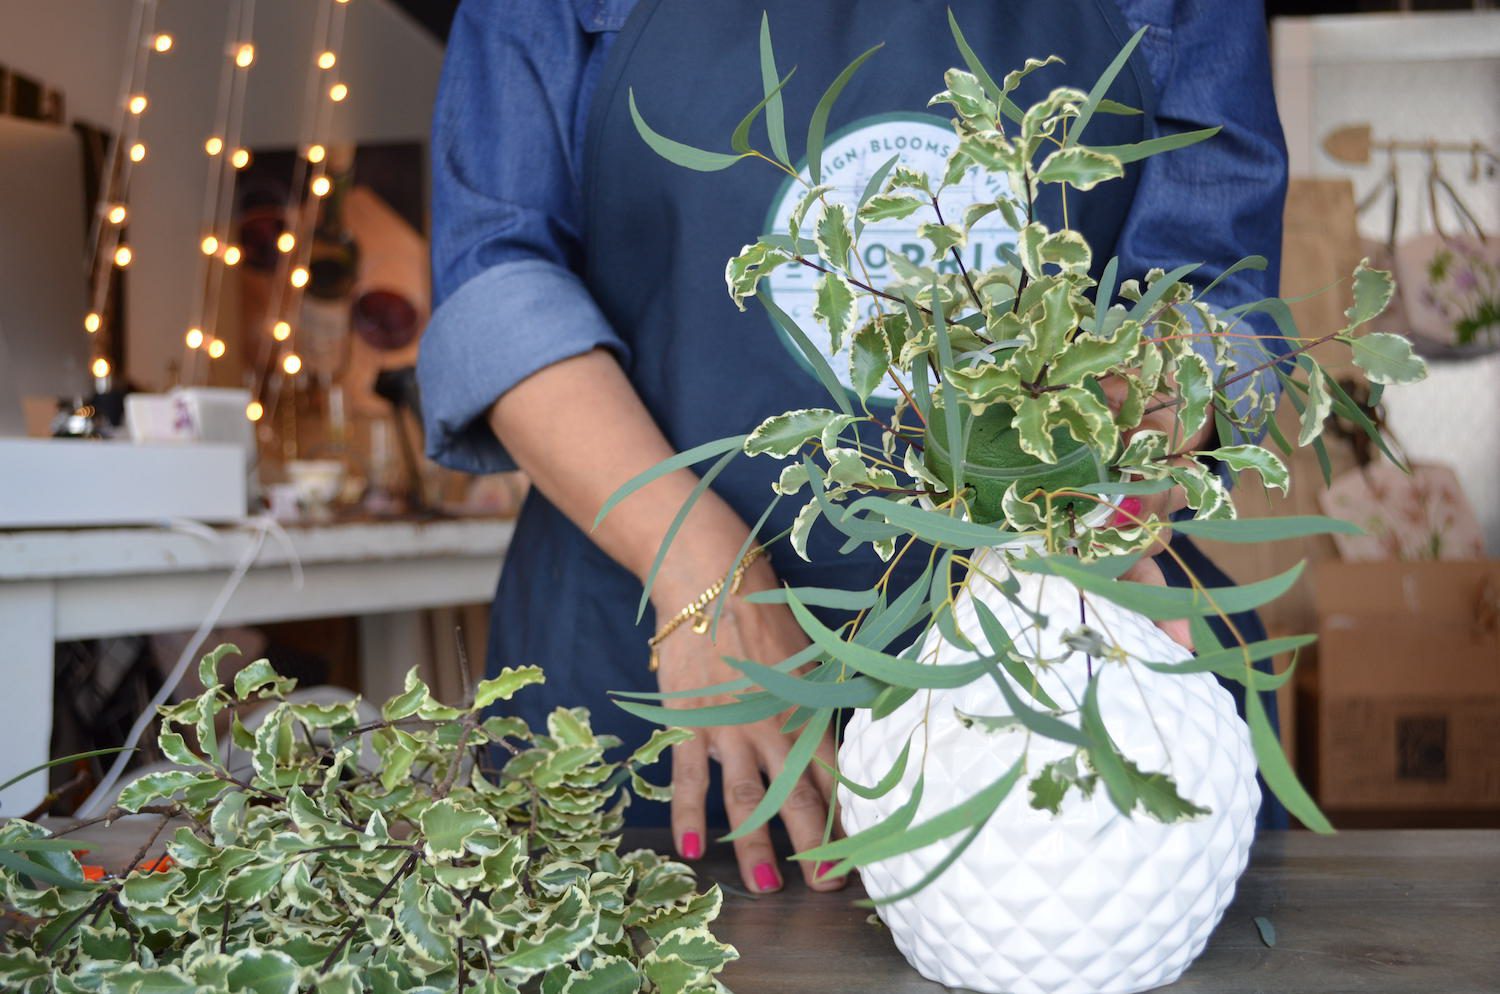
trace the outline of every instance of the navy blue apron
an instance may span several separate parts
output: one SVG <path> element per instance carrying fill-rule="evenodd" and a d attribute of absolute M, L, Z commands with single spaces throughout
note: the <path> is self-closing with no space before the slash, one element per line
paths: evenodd
<path fill-rule="evenodd" d="M 676 450 L 749 431 L 771 412 L 828 405 L 826 392 L 756 304 L 739 313 L 724 290 L 724 261 L 779 221 L 798 194 L 785 174 L 754 160 L 711 175 L 682 169 L 653 154 L 640 139 L 628 113 L 628 91 L 657 130 L 690 144 L 718 150 L 761 93 L 758 42 L 762 10 L 769 15 L 780 70 L 800 69 L 783 93 L 791 158 L 803 162 L 805 125 L 825 87 L 844 66 L 874 44 L 885 43 L 842 94 L 830 120 L 823 178 L 849 197 L 892 155 L 937 174 L 954 138 L 949 124 L 926 107 L 948 68 L 962 64 L 947 25 L 950 4 L 973 45 L 997 75 L 1040 55 L 1059 54 L 1066 63 L 1031 75 L 1017 96 L 1023 107 L 1059 85 L 1089 86 L 1130 37 L 1113 0 L 670 0 L 641 0 L 613 45 L 591 106 L 584 169 L 586 284 L 631 353 L 624 371 Z M 610 702 L 611 690 L 655 690 L 645 641 L 656 626 L 651 612 L 635 623 L 640 584 L 534 490 L 522 512 L 498 590 L 490 639 L 489 666 L 539 664 L 547 671 L 547 685 L 518 696 L 518 713 L 539 727 L 557 705 L 587 705 L 598 730 L 637 744 L 651 729 Z M 869 588 L 885 568 L 871 552 L 839 555 L 842 537 L 825 525 L 812 530 L 809 564 L 780 542 L 770 552 L 778 577 L 790 583 Z M 1069 204 L 1071 221 L 1090 241 L 1100 262 L 1110 257 L 1132 201 L 1135 180 L 1108 183 Z M 1098 115 L 1090 125 L 1090 142 L 1108 146 L 1140 140 L 1155 100 L 1139 58 L 1120 76 L 1110 97 L 1146 110 L 1146 116 Z M 780 462 L 741 457 L 718 478 L 714 489 L 749 523 L 765 510 Z M 889 253 L 901 251 L 920 263 L 925 249 L 911 233 L 893 229 L 871 240 L 865 260 L 877 282 L 889 272 Z M 794 317 L 807 314 L 810 280 L 797 266 L 785 266 L 768 291 Z M 1009 234 L 993 214 L 993 225 L 967 249 L 977 265 L 995 265 Z M 800 503 L 788 499 L 772 514 L 763 535 L 788 528 Z M 1043 200 L 1039 214 L 1056 226 L 1061 218 L 1057 203 Z"/>

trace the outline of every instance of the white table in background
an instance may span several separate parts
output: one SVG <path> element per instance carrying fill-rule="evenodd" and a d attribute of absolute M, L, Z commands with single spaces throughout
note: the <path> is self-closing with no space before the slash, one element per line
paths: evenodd
<path fill-rule="evenodd" d="M 0 779 L 47 760 L 52 716 L 55 641 L 193 630 L 204 620 L 228 577 L 257 536 L 255 526 L 204 529 L 162 527 L 0 531 L 0 754 Z M 377 699 L 397 689 L 403 673 L 423 651 L 417 614 L 422 609 L 487 602 L 492 596 L 514 523 L 488 518 L 376 521 L 286 526 L 292 549 L 270 534 L 219 620 L 220 625 L 249 624 L 349 615 L 360 616 L 361 677 L 365 690 Z M 11 816 L 30 809 L 44 797 L 45 778 L 38 775 L 0 795 L 0 811 Z M 292 582 L 293 551 L 305 577 L 300 589 Z"/>

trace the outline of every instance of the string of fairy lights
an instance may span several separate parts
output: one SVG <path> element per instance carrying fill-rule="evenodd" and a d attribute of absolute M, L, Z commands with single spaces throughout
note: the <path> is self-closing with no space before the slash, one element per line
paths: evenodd
<path fill-rule="evenodd" d="M 135 0 L 127 37 L 127 48 L 112 135 L 100 173 L 99 196 L 91 226 L 88 266 L 91 300 L 83 326 L 92 339 L 91 371 L 100 390 L 107 388 L 111 368 L 107 355 L 112 328 L 107 327 L 107 306 L 116 271 L 128 268 L 136 255 L 126 236 L 130 211 L 128 200 L 133 169 L 147 158 L 147 146 L 141 138 L 140 124 L 149 106 L 146 83 L 151 58 L 171 52 L 174 42 L 172 35 L 155 32 L 157 0 Z"/>
<path fill-rule="evenodd" d="M 206 375 L 206 363 L 224 357 L 228 344 L 218 334 L 219 310 L 226 272 L 238 265 L 244 253 L 231 241 L 237 173 L 250 165 L 251 153 L 240 144 L 250 71 L 256 60 L 253 31 L 256 0 L 231 0 L 227 23 L 214 126 L 203 147 L 209 161 L 198 240 L 201 255 L 195 287 L 193 321 L 185 334 L 181 380 L 189 384 Z"/>
<path fill-rule="evenodd" d="M 294 343 L 304 290 L 311 280 L 313 238 L 323 198 L 332 191 L 328 147 L 334 110 L 349 97 L 349 87 L 339 76 L 348 0 L 319 0 L 292 180 L 277 242 L 277 259 L 262 335 L 257 335 L 248 418 L 256 422 L 273 409 L 287 379 L 296 377 L 304 366 Z M 251 152 L 241 144 L 250 71 L 258 59 L 253 37 L 256 0 L 230 0 L 214 127 L 201 146 L 209 162 L 197 239 L 199 258 L 191 323 L 183 335 L 179 382 L 189 384 L 207 379 L 208 364 L 227 355 L 229 346 L 218 326 L 226 275 L 243 261 L 244 249 L 233 241 L 237 175 L 251 165 Z M 100 389 L 106 388 L 111 369 L 107 355 L 111 321 L 106 309 L 116 272 L 130 266 L 137 255 L 126 237 L 132 170 L 148 157 L 139 126 L 151 103 L 145 87 L 150 58 L 173 51 L 173 36 L 155 30 L 158 0 L 134 0 L 116 120 L 101 174 L 100 192 L 90 239 L 91 306 L 83 325 L 93 340 L 91 371 Z"/>
<path fill-rule="evenodd" d="M 314 33 L 313 53 L 307 73 L 297 156 L 284 213 L 283 229 L 277 240 L 278 258 L 265 320 L 266 330 L 246 416 L 256 422 L 276 407 L 286 381 L 302 372 L 303 360 L 296 350 L 295 336 L 304 293 L 311 279 L 311 253 L 322 200 L 332 191 L 327 144 L 335 109 L 349 97 L 349 87 L 336 73 L 341 59 L 348 0 L 324 0 L 319 7 Z"/>

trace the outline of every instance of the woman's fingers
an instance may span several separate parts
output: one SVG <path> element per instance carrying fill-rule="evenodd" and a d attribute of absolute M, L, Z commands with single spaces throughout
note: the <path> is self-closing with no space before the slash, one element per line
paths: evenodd
<path fill-rule="evenodd" d="M 836 767 L 836 749 L 832 735 L 826 735 L 816 751 L 814 761 L 809 765 L 808 772 L 824 797 L 831 805 L 835 800 L 835 782 L 831 770 Z"/>
<path fill-rule="evenodd" d="M 678 853 L 686 859 L 695 860 L 704 856 L 706 829 L 705 809 L 709 778 L 707 748 L 700 734 L 691 740 L 672 747 L 672 777 L 671 822 Z"/>
<path fill-rule="evenodd" d="M 1159 586 L 1167 586 L 1166 581 L 1160 568 L 1153 558 L 1145 557 L 1138 561 L 1122 575 L 1122 579 Z M 1194 649 L 1189 623 L 1186 619 L 1157 621 L 1157 626 L 1176 642 L 1191 651 Z"/>
<path fill-rule="evenodd" d="M 716 742 L 716 753 L 722 768 L 724 801 L 732 829 L 736 828 L 748 818 L 765 795 L 765 786 L 761 771 L 761 766 L 752 741 L 741 733 L 722 734 Z M 758 894 L 781 890 L 782 880 L 767 827 L 763 826 L 735 840 L 734 845 L 743 881 L 748 888 Z"/>
<path fill-rule="evenodd" d="M 810 768 L 800 777 L 782 804 L 780 814 L 796 853 L 805 852 L 822 844 L 824 831 L 827 824 L 828 798 L 813 779 Z M 784 770 L 789 741 L 776 731 L 774 737 L 762 740 L 763 756 L 768 776 L 773 780 Z M 824 878 L 830 865 L 801 861 L 800 866 L 806 883 L 813 889 L 827 891 L 841 889 L 847 881 L 844 877 Z"/>

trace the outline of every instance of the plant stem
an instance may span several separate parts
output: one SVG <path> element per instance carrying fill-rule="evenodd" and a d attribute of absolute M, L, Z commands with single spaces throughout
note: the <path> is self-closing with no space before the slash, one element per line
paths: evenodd
<path fill-rule="evenodd" d="M 1026 218 L 1028 225 L 1034 221 L 1034 204 L 1030 184 L 1030 168 L 1029 163 L 1024 167 L 1023 178 L 1026 195 Z M 1028 274 L 1023 261 L 1016 288 L 1016 294 L 1011 313 L 1019 313 L 1020 304 L 1024 291 L 1028 284 Z"/>
<path fill-rule="evenodd" d="M 319 968 L 319 974 L 325 974 L 332 967 L 354 936 L 363 926 L 363 919 L 357 919 L 345 931 L 338 943 Z M 414 851 L 376 896 L 372 903 L 372 909 L 378 908 L 399 881 L 412 871 L 419 857 L 419 853 Z"/>
<path fill-rule="evenodd" d="M 877 289 L 870 285 L 848 276 L 843 276 L 849 283 L 865 291 L 887 300 L 902 304 L 907 303 L 904 299 Z M 826 274 L 842 275 L 805 257 L 798 255 L 793 259 L 803 265 Z M 926 308 L 916 305 L 924 313 L 930 314 L 932 312 Z"/>
<path fill-rule="evenodd" d="M 984 307 L 976 291 L 961 255 L 956 246 L 950 246 L 950 251 L 958 266 L 963 279 L 975 304 L 977 310 L 984 314 Z M 944 226 L 945 222 L 942 216 L 937 195 L 931 196 L 931 202 L 939 224 Z"/>
<path fill-rule="evenodd" d="M 1249 370 L 1238 373 L 1228 378 L 1221 384 L 1220 388 L 1231 386 L 1272 367 L 1279 365 L 1340 336 L 1344 332 L 1340 331 L 1327 334 L 1284 355 L 1273 358 L 1256 366 Z M 1181 397 L 1159 402 L 1145 409 L 1144 414 L 1178 406 L 1185 402 Z"/>

